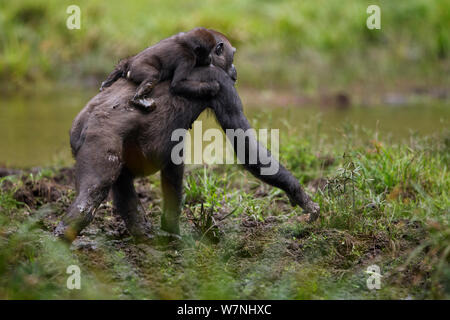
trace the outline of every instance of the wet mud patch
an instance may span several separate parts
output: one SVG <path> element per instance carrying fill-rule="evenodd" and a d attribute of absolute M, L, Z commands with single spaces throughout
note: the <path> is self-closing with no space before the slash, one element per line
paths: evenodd
<path fill-rule="evenodd" d="M 13 196 L 15 200 L 24 204 L 30 208 L 35 209 L 46 203 L 50 203 L 54 202 L 63 201 L 63 196 L 67 195 L 69 189 L 67 186 L 58 184 L 56 182 L 46 178 L 36 181 L 31 180 L 30 178 L 25 177 L 21 179 L 22 183 L 20 187 L 15 191 Z"/>

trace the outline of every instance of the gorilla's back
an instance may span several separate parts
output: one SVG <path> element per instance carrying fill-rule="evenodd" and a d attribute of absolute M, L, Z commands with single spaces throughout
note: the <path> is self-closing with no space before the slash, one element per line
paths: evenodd
<path fill-rule="evenodd" d="M 171 94 L 169 88 L 169 82 L 159 83 L 153 90 L 151 95 L 156 101 L 156 109 L 150 112 L 145 112 L 130 105 L 129 101 L 134 94 L 137 86 L 125 79 L 120 79 L 111 86 L 94 96 L 74 119 L 70 133 L 70 142 L 74 158 L 87 140 L 90 146 L 100 143 L 108 145 L 122 145 L 122 159 L 124 163 L 135 175 L 147 175 L 158 171 L 163 163 L 167 163 L 172 147 L 179 142 L 171 140 L 172 133 L 176 128 L 188 129 L 203 108 L 194 102 Z"/>

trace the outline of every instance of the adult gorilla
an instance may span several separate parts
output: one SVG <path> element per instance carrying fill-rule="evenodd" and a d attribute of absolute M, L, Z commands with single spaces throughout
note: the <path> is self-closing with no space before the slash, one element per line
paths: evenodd
<path fill-rule="evenodd" d="M 180 142 L 171 140 L 172 131 L 179 128 L 188 129 L 197 118 L 207 107 L 211 109 L 223 130 L 230 129 L 239 129 L 248 130 L 250 126 L 243 112 L 241 101 L 234 86 L 236 75 L 233 62 L 234 49 L 224 37 L 222 49 L 216 51 L 213 57 L 214 65 L 194 69 L 187 82 L 183 92 L 189 92 L 189 87 L 201 86 L 201 81 L 217 81 L 220 89 L 214 97 L 197 97 L 193 94 L 188 98 L 171 93 L 169 81 L 159 83 L 152 91 L 151 98 L 156 99 L 157 109 L 147 114 L 128 105 L 136 90 L 136 85 L 124 79 L 120 79 L 110 87 L 96 95 L 79 114 L 74 121 L 71 131 L 71 146 L 76 162 L 75 168 L 77 197 L 56 229 L 55 233 L 71 242 L 92 220 L 96 209 L 107 196 L 112 187 L 114 205 L 125 222 L 130 233 L 139 240 L 147 238 L 149 234 L 148 225 L 140 208 L 133 182 L 134 177 L 151 174 L 161 171 L 161 181 L 164 200 L 161 229 L 170 233 L 179 234 L 179 218 L 181 207 L 184 164 L 173 164 L 171 157 L 172 148 Z M 261 168 L 270 166 L 275 159 L 271 158 L 269 164 L 262 164 L 259 158 L 254 165 L 240 158 L 245 168 L 262 181 L 286 191 L 293 205 L 300 205 L 306 213 L 310 213 L 310 220 L 316 219 L 319 214 L 319 206 L 311 200 L 291 173 L 279 164 L 279 171 L 271 175 L 261 175 Z M 245 141 L 246 154 L 261 151 L 266 152 L 265 148 L 251 137 Z"/>

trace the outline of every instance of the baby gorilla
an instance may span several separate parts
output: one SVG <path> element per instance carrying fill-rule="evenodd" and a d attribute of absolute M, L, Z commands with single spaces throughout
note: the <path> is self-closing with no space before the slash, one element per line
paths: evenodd
<path fill-rule="evenodd" d="M 132 103 L 149 111 L 155 107 L 155 103 L 153 99 L 146 100 L 146 95 L 150 93 L 154 86 L 161 81 L 167 80 L 173 77 L 170 88 L 181 94 L 183 93 L 180 85 L 188 76 L 194 67 L 211 65 L 211 57 L 210 53 L 215 46 L 216 42 L 214 35 L 208 30 L 204 28 L 196 28 L 185 33 L 180 33 L 163 40 L 132 57 L 121 60 L 110 75 L 101 85 L 100 92 L 106 87 L 111 86 L 118 78 L 125 77 L 139 85 L 134 96 L 131 100 Z M 198 87 L 199 95 L 204 96 L 212 96 L 216 94 L 219 89 L 216 83 L 209 83 Z M 194 88 L 189 88 L 190 93 Z"/>

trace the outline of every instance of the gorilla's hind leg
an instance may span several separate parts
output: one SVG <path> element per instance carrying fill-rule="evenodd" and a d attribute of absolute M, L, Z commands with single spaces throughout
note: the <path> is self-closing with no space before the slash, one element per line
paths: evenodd
<path fill-rule="evenodd" d="M 114 69 L 108 76 L 106 80 L 102 82 L 100 89 L 100 91 L 102 91 L 107 87 L 109 87 L 117 80 L 122 77 L 126 77 L 125 73 L 128 67 L 128 59 L 122 59 Z"/>
<path fill-rule="evenodd" d="M 109 148 L 107 143 L 95 145 L 91 145 L 86 141 L 76 155 L 76 163 L 75 170 L 77 195 L 75 200 L 55 230 L 54 234 L 70 242 L 72 242 L 81 231 L 93 220 L 95 211 L 98 207 L 106 198 L 113 183 L 117 180 L 122 168 L 122 162 L 119 157 L 120 153 L 120 147 L 116 150 L 113 149 L 114 143 L 109 142 Z M 106 149 L 97 146 L 106 146 Z"/>
<path fill-rule="evenodd" d="M 163 195 L 163 199 L 164 203 L 163 208 L 163 213 L 161 217 L 161 230 L 178 235 L 180 234 L 179 221 L 181 210 L 183 180 L 184 164 L 177 165 L 170 163 L 161 170 L 161 180 Z"/>
<path fill-rule="evenodd" d="M 133 184 L 133 177 L 129 171 L 124 168 L 116 181 L 112 187 L 114 205 L 119 214 L 125 222 L 128 232 L 134 237 L 136 241 L 141 242 L 151 239 L 150 232 L 150 224 L 146 221 L 144 213 Z"/>
<path fill-rule="evenodd" d="M 69 242 L 72 242 L 77 236 L 94 218 L 95 211 L 101 203 L 107 196 L 111 185 L 103 184 L 94 184 L 82 184 L 79 192 L 75 200 L 70 207 L 68 213 L 63 218 L 55 230 L 55 235 L 63 238 Z"/>

